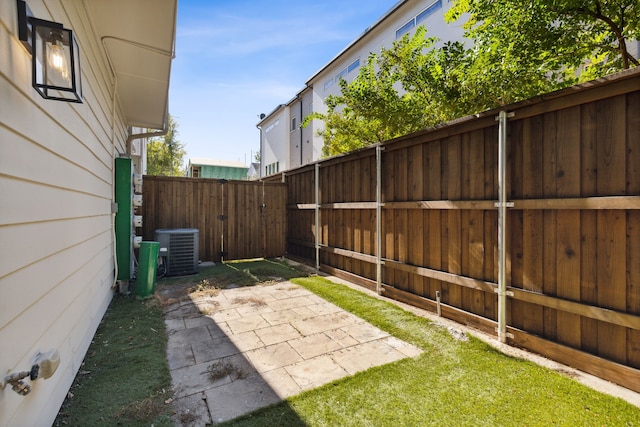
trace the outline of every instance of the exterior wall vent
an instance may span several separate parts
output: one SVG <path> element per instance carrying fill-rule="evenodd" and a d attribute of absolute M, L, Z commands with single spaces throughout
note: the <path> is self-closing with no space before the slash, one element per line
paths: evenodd
<path fill-rule="evenodd" d="M 199 252 L 199 230 L 190 228 L 179 228 L 177 229 L 157 229 L 155 232 L 155 239 L 159 244 L 159 256 L 163 257 L 166 264 L 166 275 L 170 276 L 198 274 Z"/>

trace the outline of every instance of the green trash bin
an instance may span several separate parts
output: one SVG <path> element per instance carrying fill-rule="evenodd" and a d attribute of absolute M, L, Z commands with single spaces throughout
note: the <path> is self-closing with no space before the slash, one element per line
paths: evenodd
<path fill-rule="evenodd" d="M 157 262 L 159 250 L 159 242 L 151 241 L 144 241 L 140 243 L 138 270 L 136 280 L 135 291 L 136 295 L 143 298 L 153 295 L 155 291 L 156 278 Z"/>

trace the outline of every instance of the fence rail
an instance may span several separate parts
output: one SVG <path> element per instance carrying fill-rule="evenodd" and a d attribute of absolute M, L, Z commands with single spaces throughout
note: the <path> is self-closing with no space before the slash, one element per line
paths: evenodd
<path fill-rule="evenodd" d="M 640 72 L 631 71 L 503 109 L 513 115 L 507 122 L 505 227 L 506 335 L 509 342 L 535 351 L 640 392 Z M 269 178 L 287 183 L 287 254 L 320 265 L 322 269 L 345 277 L 397 299 L 436 311 L 443 315 L 493 333 L 499 324 L 499 249 L 498 223 L 499 179 L 497 110 L 413 134 L 345 156 L 332 158 Z"/>

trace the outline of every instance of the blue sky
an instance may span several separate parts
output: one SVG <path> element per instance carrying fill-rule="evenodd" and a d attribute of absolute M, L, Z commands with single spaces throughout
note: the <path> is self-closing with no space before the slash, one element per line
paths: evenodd
<path fill-rule="evenodd" d="M 178 138 L 186 147 L 185 165 L 189 157 L 198 157 L 251 162 L 251 154 L 259 150 L 259 133 L 255 126 L 259 122 L 259 113 L 268 113 L 279 104 L 287 102 L 301 89 L 310 77 L 393 6 L 398 0 L 295 0 L 179 0 L 178 5 L 176 57 L 173 61 L 170 88 L 170 113 L 178 124 Z"/>

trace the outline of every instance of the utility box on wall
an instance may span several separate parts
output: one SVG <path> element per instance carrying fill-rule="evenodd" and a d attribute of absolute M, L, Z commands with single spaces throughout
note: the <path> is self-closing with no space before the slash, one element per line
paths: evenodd
<path fill-rule="evenodd" d="M 135 262 L 134 249 L 138 249 L 142 241 L 142 236 L 136 236 L 136 228 L 142 228 L 143 219 L 141 215 L 136 215 L 136 211 L 143 203 L 141 194 L 134 194 L 142 191 L 142 175 L 136 174 L 134 172 L 132 159 L 125 157 L 115 158 L 115 201 L 117 205 L 117 211 L 115 221 L 117 265 L 118 269 L 117 280 L 124 281 L 130 281 L 135 275 Z"/>
<path fill-rule="evenodd" d="M 116 245 L 117 266 L 118 268 L 117 280 L 122 280 L 127 281 L 131 279 L 133 268 L 133 206 L 132 202 L 133 196 L 133 167 L 131 158 L 115 158 L 115 201 L 118 207 L 115 219 Z"/>

